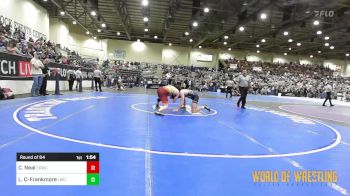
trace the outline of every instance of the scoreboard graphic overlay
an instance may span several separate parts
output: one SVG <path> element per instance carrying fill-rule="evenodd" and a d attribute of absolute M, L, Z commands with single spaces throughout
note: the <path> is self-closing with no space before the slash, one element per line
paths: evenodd
<path fill-rule="evenodd" d="M 99 153 L 17 153 L 16 172 L 16 184 L 19 185 L 99 185 Z"/>

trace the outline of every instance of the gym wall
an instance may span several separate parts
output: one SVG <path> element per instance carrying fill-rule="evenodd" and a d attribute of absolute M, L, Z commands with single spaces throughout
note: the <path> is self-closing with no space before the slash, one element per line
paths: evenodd
<path fill-rule="evenodd" d="M 13 28 L 19 24 L 25 25 L 21 27 L 28 30 L 27 34 L 35 39 L 34 32 L 38 32 L 43 34 L 49 38 L 49 16 L 46 10 L 31 0 L 1 0 L 0 13 L 0 18 L 3 23 L 6 24 L 10 21 Z"/>
<path fill-rule="evenodd" d="M 107 40 L 96 40 L 89 36 L 77 33 L 68 27 L 69 26 L 57 18 L 50 18 L 50 40 L 56 43 L 60 43 L 62 47 L 66 47 L 77 52 L 82 56 L 86 58 L 90 58 L 103 60 L 107 59 Z"/>
<path fill-rule="evenodd" d="M 108 59 L 123 59 L 129 61 L 147 62 L 169 64 L 178 64 L 199 66 L 216 67 L 218 63 L 218 59 L 224 59 L 231 58 L 246 59 L 250 61 L 279 62 L 299 62 L 303 64 L 313 64 L 317 63 L 329 67 L 333 68 L 337 65 L 342 66 L 342 76 L 350 76 L 350 63 L 343 59 L 327 59 L 317 58 L 316 54 L 314 59 L 307 56 L 298 56 L 267 53 L 263 52 L 259 54 L 254 51 L 231 50 L 233 51 L 214 49 L 204 49 L 176 46 L 169 46 L 165 44 L 105 39 L 107 40 L 95 40 L 91 37 L 72 29 L 57 18 L 49 18 L 47 11 L 43 8 L 35 3 L 31 0 L 1 0 L 2 6 L 0 6 L 0 18 L 4 23 L 9 22 L 24 25 L 28 31 L 30 28 L 32 37 L 34 31 L 44 34 L 47 38 L 53 41 L 78 52 L 82 57 L 97 58 L 101 61 Z M 33 81 L 0 80 L 1 87 L 9 87 L 13 89 L 16 94 L 28 93 Z M 197 55 L 212 55 L 212 62 L 197 61 Z M 69 84 L 65 81 L 61 81 L 61 89 L 66 90 Z M 49 81 L 48 86 L 48 90 L 54 90 L 54 81 Z M 117 50 L 124 52 L 124 57 L 117 57 L 115 54 Z M 84 86 L 89 86 L 88 80 Z"/>
<path fill-rule="evenodd" d="M 345 65 L 344 68 L 344 74 L 342 75 L 349 77 L 350 77 L 350 61 L 347 61 L 346 67 Z"/>

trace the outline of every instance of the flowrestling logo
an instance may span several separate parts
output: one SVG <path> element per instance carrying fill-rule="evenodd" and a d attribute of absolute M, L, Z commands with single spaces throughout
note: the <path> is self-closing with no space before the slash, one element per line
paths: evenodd
<path fill-rule="evenodd" d="M 315 10 L 314 13 L 315 13 L 315 17 L 329 17 L 329 18 L 334 16 L 335 14 L 336 13 L 332 10 Z"/>

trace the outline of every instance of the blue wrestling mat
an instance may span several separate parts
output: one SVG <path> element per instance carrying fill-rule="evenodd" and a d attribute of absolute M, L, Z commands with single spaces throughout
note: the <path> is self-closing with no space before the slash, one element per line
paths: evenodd
<path fill-rule="evenodd" d="M 2 195 L 58 195 L 121 195 L 189 196 L 198 195 L 218 195 L 222 196 L 243 195 L 347 195 L 350 189 L 350 131 L 349 127 L 324 121 L 304 117 L 269 107 L 250 105 L 244 110 L 234 107 L 233 101 L 217 98 L 200 98 L 199 105 L 208 105 L 212 111 L 204 110 L 196 114 L 192 114 L 188 105 L 185 110 L 176 111 L 179 103 L 171 104 L 162 116 L 153 115 L 156 97 L 151 95 L 103 93 L 84 93 L 74 95 L 28 98 L 0 102 L 0 163 Z M 100 152 L 100 182 L 98 186 L 16 186 L 16 152 Z M 260 96 L 264 103 L 267 97 Z M 259 95 L 253 98 L 259 102 Z M 279 101 L 273 100 L 277 105 Z M 289 174 L 291 179 L 286 179 Z"/>

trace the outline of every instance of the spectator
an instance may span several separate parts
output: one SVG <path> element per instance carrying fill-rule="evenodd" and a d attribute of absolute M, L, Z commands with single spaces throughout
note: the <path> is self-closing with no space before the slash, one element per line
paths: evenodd
<path fill-rule="evenodd" d="M 8 53 L 15 55 L 19 54 L 20 53 L 16 46 L 16 45 L 15 41 L 11 40 L 13 41 L 10 41 L 6 48 Z"/>
<path fill-rule="evenodd" d="M 39 58 L 39 55 L 37 51 L 36 53 L 35 51 L 34 56 L 31 60 L 32 67 L 31 72 L 31 74 L 33 78 L 33 83 L 31 91 L 32 96 L 34 97 L 39 96 L 39 91 L 41 87 L 42 81 L 43 80 L 42 69 L 44 69 L 44 65 L 43 64 Z"/>
<path fill-rule="evenodd" d="M 42 84 L 40 90 L 40 94 L 44 96 L 48 95 L 46 90 L 47 86 L 47 81 L 49 76 L 49 72 L 48 74 L 49 70 L 48 65 L 50 61 L 48 60 L 50 59 L 45 59 L 43 62 L 44 68 L 42 68 L 43 79 Z"/>

